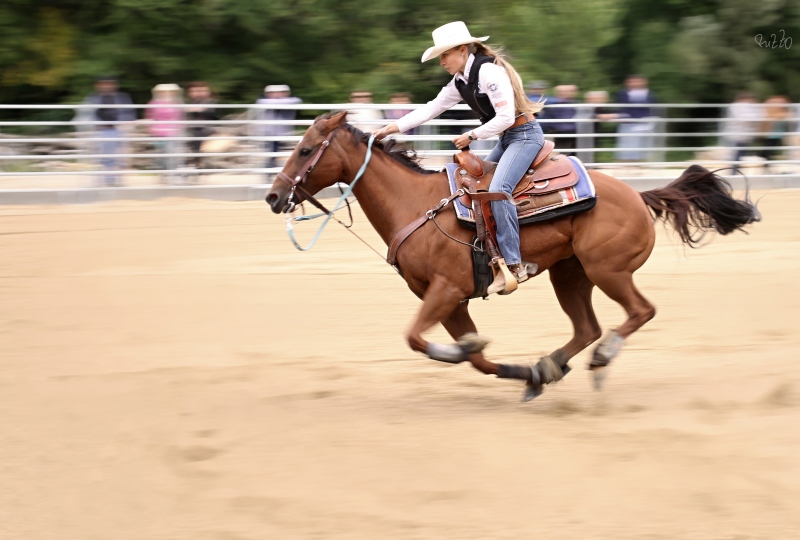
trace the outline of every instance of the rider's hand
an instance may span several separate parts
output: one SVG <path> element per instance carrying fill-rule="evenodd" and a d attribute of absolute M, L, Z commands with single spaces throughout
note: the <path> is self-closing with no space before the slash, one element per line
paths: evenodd
<path fill-rule="evenodd" d="M 457 137 L 452 140 L 453 144 L 459 149 L 463 149 L 467 147 L 472 141 L 468 138 L 468 132 Z"/>
<path fill-rule="evenodd" d="M 395 122 L 374 131 L 372 133 L 378 141 L 382 140 L 389 135 L 400 132 Z"/>

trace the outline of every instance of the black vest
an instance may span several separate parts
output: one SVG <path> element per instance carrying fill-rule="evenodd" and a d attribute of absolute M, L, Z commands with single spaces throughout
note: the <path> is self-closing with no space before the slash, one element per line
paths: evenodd
<path fill-rule="evenodd" d="M 478 88 L 480 67 L 486 63 L 490 63 L 494 61 L 494 57 L 475 55 L 468 78 L 467 84 L 460 79 L 455 81 L 455 85 L 463 100 L 480 118 L 481 124 L 485 124 L 494 118 L 496 114 L 489 98 L 485 93 L 480 93 Z"/>

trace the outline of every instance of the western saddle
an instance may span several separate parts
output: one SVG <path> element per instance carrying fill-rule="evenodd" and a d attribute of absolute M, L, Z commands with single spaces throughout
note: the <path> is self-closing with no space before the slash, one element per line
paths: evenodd
<path fill-rule="evenodd" d="M 459 199 L 468 207 L 472 207 L 474 212 L 478 241 L 484 243 L 488 252 L 495 275 L 495 279 L 489 289 L 489 293 L 509 294 L 517 288 L 517 280 L 508 269 L 497 246 L 496 233 L 497 229 L 491 208 L 491 201 L 508 200 L 514 204 L 519 215 L 532 212 L 540 208 L 560 203 L 562 199 L 559 191 L 575 186 L 579 177 L 568 157 L 553 152 L 555 146 L 552 141 L 545 141 L 543 146 L 513 191 L 511 196 L 501 192 L 488 192 L 497 164 L 493 162 L 483 161 L 470 151 L 468 147 L 454 155 L 454 162 L 459 166 L 456 171 L 457 183 L 466 193 Z M 529 274 L 536 274 L 537 268 L 529 268 Z"/>

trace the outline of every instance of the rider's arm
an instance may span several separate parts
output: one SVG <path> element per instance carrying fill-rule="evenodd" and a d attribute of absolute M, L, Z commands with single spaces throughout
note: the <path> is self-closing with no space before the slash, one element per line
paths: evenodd
<path fill-rule="evenodd" d="M 452 80 L 439 93 L 436 98 L 419 108 L 398 119 L 395 123 L 401 133 L 418 126 L 434 118 L 446 110 L 459 103 L 462 99 Z"/>
<path fill-rule="evenodd" d="M 481 66 L 479 73 L 479 87 L 489 98 L 495 111 L 496 116 L 485 124 L 473 130 L 474 136 L 479 139 L 484 139 L 494 136 L 507 129 L 515 122 L 515 109 L 513 89 L 508 75 L 503 67 L 492 63 L 486 63 Z"/>

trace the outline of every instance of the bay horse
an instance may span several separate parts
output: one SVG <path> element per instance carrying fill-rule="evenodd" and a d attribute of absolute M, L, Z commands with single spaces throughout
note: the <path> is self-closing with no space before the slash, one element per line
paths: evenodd
<path fill-rule="evenodd" d="M 487 360 L 482 350 L 489 341 L 479 335 L 468 310 L 468 299 L 474 292 L 472 249 L 473 232 L 458 224 L 454 211 L 443 211 L 436 216 L 436 227 L 427 223 L 405 239 L 396 256 L 397 265 L 410 290 L 424 301 L 406 339 L 411 349 L 437 360 L 453 363 L 468 361 L 480 372 L 525 381 L 525 402 L 543 393 L 543 385 L 560 380 L 569 370 L 568 361 L 603 336 L 592 306 L 592 291 L 596 286 L 625 309 L 627 319 L 604 337 L 596 348 L 588 368 L 595 370 L 595 385 L 600 386 L 607 366 L 620 350 L 625 339 L 654 317 L 657 309 L 635 287 L 632 274 L 648 260 L 655 242 L 654 221 L 659 218 L 672 224 L 685 244 L 695 247 L 708 229 L 726 235 L 760 219 L 757 208 L 748 200 L 733 199 L 730 185 L 716 174 L 693 164 L 675 181 L 665 187 L 639 193 L 617 178 L 595 171 L 589 172 L 596 189 L 597 204 L 586 212 L 520 227 L 522 260 L 538 265 L 537 275 L 547 269 L 559 303 L 573 324 L 573 336 L 568 342 L 533 365 L 498 364 Z M 446 173 L 422 169 L 414 156 L 390 141 L 373 143 L 371 158 L 353 192 L 364 213 L 387 246 L 400 231 L 450 195 Z M 346 111 L 318 116 L 294 150 L 265 198 L 274 213 L 286 212 L 305 200 L 319 204 L 312 195 L 339 182 L 349 184 L 366 160 L 369 136 L 346 123 Z M 457 344 L 428 343 L 422 335 L 437 323 L 441 323 Z"/>

